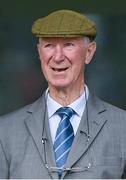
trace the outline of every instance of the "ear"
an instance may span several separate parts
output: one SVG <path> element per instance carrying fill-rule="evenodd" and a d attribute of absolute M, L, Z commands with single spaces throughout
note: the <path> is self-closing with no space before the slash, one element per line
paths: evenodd
<path fill-rule="evenodd" d="M 42 60 L 41 55 L 41 48 L 40 41 L 37 45 L 38 54 L 38 58 L 40 61 L 41 63 L 41 58 Z"/>
<path fill-rule="evenodd" d="M 91 42 L 90 44 L 89 42 L 89 46 L 88 44 L 86 55 L 85 64 L 89 64 L 91 61 L 95 53 L 96 49 L 96 42 Z"/>
<path fill-rule="evenodd" d="M 38 42 L 37 47 L 37 48 L 39 56 L 40 56 L 40 44 Z"/>

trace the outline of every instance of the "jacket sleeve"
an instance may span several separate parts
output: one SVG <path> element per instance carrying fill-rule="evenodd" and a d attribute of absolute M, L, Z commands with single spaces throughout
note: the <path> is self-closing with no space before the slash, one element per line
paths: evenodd
<path fill-rule="evenodd" d="M 9 177 L 9 173 L 8 173 L 9 171 L 8 168 L 9 170 L 8 165 L 8 161 L 7 161 L 5 153 L 1 142 L 0 140 L 0 179 L 8 179 Z"/>

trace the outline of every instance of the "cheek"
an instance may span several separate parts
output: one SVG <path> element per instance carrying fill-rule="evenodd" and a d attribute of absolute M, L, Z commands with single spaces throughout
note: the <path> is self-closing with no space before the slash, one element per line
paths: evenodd
<path fill-rule="evenodd" d="M 85 49 L 80 48 L 80 50 L 78 47 L 78 49 L 74 51 L 69 53 L 68 55 L 70 58 L 71 59 L 75 62 L 74 63 L 78 62 L 79 63 L 84 63 L 84 62 L 86 58 L 86 53 Z"/>
<path fill-rule="evenodd" d="M 78 52 L 78 54 L 74 54 L 73 58 L 72 59 L 72 63 L 74 66 L 74 67 L 78 69 L 79 68 L 80 69 L 81 67 L 82 69 L 85 64 L 85 54 L 83 53 L 79 54 Z"/>
<path fill-rule="evenodd" d="M 49 67 L 48 62 L 49 64 L 49 61 L 46 56 L 43 55 L 40 59 L 41 66 L 42 72 L 43 70 L 44 75 L 48 74 Z"/>
<path fill-rule="evenodd" d="M 41 49 L 40 48 L 39 54 L 41 62 L 41 64 L 48 64 L 49 60 L 51 57 L 51 53 L 48 51 Z"/>
<path fill-rule="evenodd" d="M 73 72 L 74 76 L 83 76 L 84 72 L 85 65 L 84 60 L 84 58 L 78 56 L 76 60 L 75 58 L 75 62 L 73 62 Z"/>
<path fill-rule="evenodd" d="M 45 73 L 47 70 L 48 62 L 48 58 L 46 54 L 42 52 L 39 54 L 40 58 L 41 68 L 44 74 L 45 74 Z"/>

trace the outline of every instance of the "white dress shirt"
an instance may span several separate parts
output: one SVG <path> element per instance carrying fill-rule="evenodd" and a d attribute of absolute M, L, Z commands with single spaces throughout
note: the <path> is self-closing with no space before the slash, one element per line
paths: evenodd
<path fill-rule="evenodd" d="M 85 86 L 86 92 L 86 96 L 85 94 L 85 90 L 79 98 L 69 105 L 66 107 L 70 107 L 77 113 L 75 114 L 71 117 L 70 121 L 73 127 L 74 132 L 74 136 L 76 134 L 78 127 L 82 117 L 82 115 L 84 111 L 87 99 L 89 94 L 89 90 L 88 90 L 87 86 Z M 53 144 L 55 139 L 57 129 L 58 127 L 58 125 L 60 121 L 61 120 L 59 115 L 55 114 L 56 111 L 61 107 L 62 107 L 62 105 L 58 103 L 51 97 L 50 96 L 48 92 L 47 101 L 47 105 L 49 121 L 50 130 Z"/>

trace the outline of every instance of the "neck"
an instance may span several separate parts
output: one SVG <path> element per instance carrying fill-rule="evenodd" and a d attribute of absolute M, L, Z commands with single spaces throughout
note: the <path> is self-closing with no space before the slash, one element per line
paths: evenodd
<path fill-rule="evenodd" d="M 61 88 L 56 88 L 49 86 L 49 93 L 52 98 L 56 101 L 63 106 L 66 106 L 70 104 L 74 101 L 81 96 L 84 90 L 84 83 L 79 86 L 74 87 L 76 88 L 70 87 L 72 88 L 63 88 L 65 89 Z"/>

